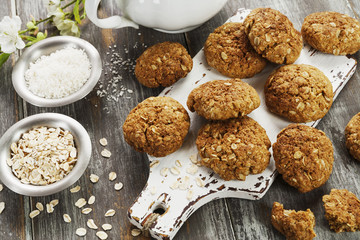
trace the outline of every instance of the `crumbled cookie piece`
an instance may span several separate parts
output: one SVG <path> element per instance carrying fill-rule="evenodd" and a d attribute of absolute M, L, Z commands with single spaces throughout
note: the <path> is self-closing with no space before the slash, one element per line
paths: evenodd
<path fill-rule="evenodd" d="M 135 73 L 137 78 L 140 83 L 147 87 L 154 88 L 161 86 L 165 87 L 170 86 L 176 82 L 180 79 L 185 77 L 192 69 L 193 65 L 192 59 L 185 48 L 179 43 L 173 42 L 162 42 L 154 45 L 146 49 L 140 57 L 136 60 Z"/>
<path fill-rule="evenodd" d="M 312 66 L 304 64 L 294 64 L 283 66 L 275 70 L 268 78 L 265 85 L 265 98 L 268 109 L 272 112 L 288 119 L 293 122 L 308 122 L 317 120 L 325 116 L 333 102 L 333 91 L 332 84 L 322 71 Z"/>
<path fill-rule="evenodd" d="M 256 91 L 253 87 L 239 79 L 232 79 L 230 80 L 216 80 L 205 83 L 194 89 L 188 96 L 187 105 L 191 112 L 196 111 L 199 115 L 211 120 L 225 120 L 230 118 L 234 118 L 248 114 L 260 106 L 260 99 Z"/>
<path fill-rule="evenodd" d="M 242 23 L 233 22 L 229 22 L 217 28 L 214 32 L 210 34 L 205 43 L 204 48 L 204 53 L 207 61 L 210 66 L 218 70 L 222 74 L 234 78 L 249 78 L 262 71 L 266 65 L 267 61 L 258 54 L 252 47 L 244 30 L 244 27 Z"/>
<path fill-rule="evenodd" d="M 188 114 L 184 107 L 177 101 L 169 97 L 150 97 L 137 105 L 128 115 L 123 125 L 123 131 L 126 142 L 137 150 L 137 151 L 144 152 L 156 157 L 162 157 L 174 152 L 180 148 L 186 135 L 187 135 L 190 125 L 190 119 Z"/>
<path fill-rule="evenodd" d="M 277 202 L 274 202 L 273 205 L 271 217 L 271 222 L 274 227 L 281 233 L 285 236 L 287 240 L 309 240 L 313 239 L 316 235 L 313 229 L 315 225 L 315 219 L 314 215 L 310 209 L 305 210 L 307 211 L 284 210 L 283 205 Z"/>
<path fill-rule="evenodd" d="M 200 130 L 196 142 L 201 158 L 201 164 L 212 169 L 225 180 L 233 180 L 231 179 L 245 180 L 246 176 L 250 174 L 257 174 L 263 172 L 269 164 L 270 154 L 269 150 L 271 143 L 264 129 L 254 120 L 249 117 L 245 116 L 244 117 L 231 119 L 224 121 L 215 121 L 207 123 Z"/>
<path fill-rule="evenodd" d="M 360 161 L 360 111 L 359 113 L 352 117 L 352 118 L 347 125 L 345 129 L 346 146 L 352 156 L 356 159 Z"/>
<path fill-rule="evenodd" d="M 331 229 L 338 233 L 346 231 L 348 232 L 352 232 L 360 230 L 360 202 L 358 198 L 351 192 L 345 189 L 340 190 L 336 189 L 332 189 L 329 195 L 324 195 L 322 199 L 324 203 L 325 212 L 325 216 L 329 222 L 330 228 Z"/>
<path fill-rule="evenodd" d="M 284 15 L 278 11 L 270 8 L 258 8 L 251 11 L 244 21 L 245 31 L 249 38 L 251 44 L 258 53 L 270 61 L 279 64 L 289 64 L 294 63 L 299 56 L 303 46 L 302 38 L 300 32 L 295 29 L 291 21 Z"/>
<path fill-rule="evenodd" d="M 301 32 L 304 39 L 307 42 L 314 48 L 326 53 L 337 55 L 355 54 L 360 48 L 360 23 L 358 20 L 347 15 L 336 12 L 317 12 L 309 15 L 305 18 L 302 27 Z"/>
<path fill-rule="evenodd" d="M 282 175 L 283 179 L 290 185 L 296 188 L 303 193 L 308 192 L 323 185 L 328 179 L 331 173 L 334 159 L 333 154 L 333 147 L 331 142 L 324 132 L 312 127 L 300 124 L 291 124 L 282 130 L 277 136 L 277 140 L 273 145 L 273 155 L 278 172 Z"/>

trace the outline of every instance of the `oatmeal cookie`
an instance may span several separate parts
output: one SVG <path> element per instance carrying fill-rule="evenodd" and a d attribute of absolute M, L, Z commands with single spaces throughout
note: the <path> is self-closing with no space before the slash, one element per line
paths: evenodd
<path fill-rule="evenodd" d="M 135 75 L 139 82 L 147 87 L 154 88 L 161 86 L 166 87 L 172 85 L 180 79 L 185 77 L 192 69 L 193 65 L 192 59 L 185 48 L 179 43 L 172 42 L 162 42 L 154 45 L 146 49 L 143 53 L 136 61 L 135 71 Z"/>
<path fill-rule="evenodd" d="M 314 231 L 315 221 L 315 217 L 312 211 L 308 208 L 306 211 L 284 210 L 283 205 L 274 201 L 271 216 L 271 222 L 274 227 L 281 233 L 285 236 L 287 240 L 309 240 L 313 239 L 316 235 Z"/>
<path fill-rule="evenodd" d="M 216 80 L 205 83 L 194 89 L 188 96 L 187 105 L 190 111 L 196 111 L 199 115 L 204 117 L 209 120 L 224 120 L 241 116 L 247 115 L 255 109 L 259 107 L 260 103 L 260 99 L 256 91 L 253 87 L 239 79 L 232 79 L 230 80 Z"/>
<path fill-rule="evenodd" d="M 281 174 L 285 182 L 296 188 L 303 193 L 308 192 L 323 185 L 328 179 L 331 173 L 334 159 L 333 154 L 333 147 L 331 142 L 324 132 L 315 128 L 309 126 L 298 124 L 291 124 L 282 130 L 277 136 L 277 140 L 273 145 L 273 155 L 278 172 Z"/>
<path fill-rule="evenodd" d="M 251 45 L 245 33 L 243 23 L 228 22 L 214 30 L 214 32 L 210 34 L 205 43 L 204 48 L 205 57 L 210 66 L 218 70 L 222 74 L 234 78 L 249 78 L 262 71 L 266 65 L 267 61 L 258 54 L 256 52 Z"/>
<path fill-rule="evenodd" d="M 200 154 L 201 159 L 200 163 L 205 166 L 210 168 L 222 178 L 225 180 L 231 180 L 236 179 L 241 180 L 245 180 L 246 176 L 250 174 L 258 174 L 265 170 L 269 163 L 270 155 L 269 150 L 271 143 L 264 129 L 254 120 L 249 117 L 245 116 L 240 118 L 231 119 L 224 121 L 215 121 L 205 124 L 200 130 L 197 137 L 196 144 Z"/>
<path fill-rule="evenodd" d="M 190 119 L 187 112 L 179 102 L 169 97 L 150 97 L 137 105 L 128 115 L 123 125 L 123 131 L 126 142 L 140 152 L 145 152 L 156 157 L 162 157 L 174 152 L 180 148 L 186 135 L 187 135 L 190 124 Z"/>
<path fill-rule="evenodd" d="M 332 189 L 329 195 L 324 195 L 322 199 L 324 203 L 325 212 L 325 216 L 329 223 L 331 229 L 338 233 L 347 231 L 348 232 L 354 232 L 360 230 L 360 202 L 358 198 L 351 192 L 345 189 L 340 190 L 336 189 Z"/>
<path fill-rule="evenodd" d="M 336 12 L 317 12 L 309 15 L 305 18 L 302 27 L 301 32 L 304 39 L 307 42 L 314 48 L 326 53 L 337 55 L 355 54 L 360 48 L 360 22 L 354 18 L 347 15 Z"/>
<path fill-rule="evenodd" d="M 356 159 L 360 161 L 360 111 L 359 113 L 352 117 L 352 118 L 347 125 L 345 129 L 346 146 L 352 156 Z"/>
<path fill-rule="evenodd" d="M 317 120 L 325 116 L 332 104 L 333 100 L 333 92 L 332 85 L 328 78 L 318 69 L 312 66 L 303 64 L 292 64 L 283 66 L 277 69 L 269 76 L 265 85 L 265 98 L 268 109 L 272 112 L 288 119 L 293 122 L 308 122 Z"/>
<path fill-rule="evenodd" d="M 294 63 L 299 56 L 303 46 L 302 38 L 300 32 L 295 29 L 291 21 L 284 15 L 278 11 L 270 8 L 258 8 L 251 11 L 244 21 L 245 31 L 249 39 L 251 44 L 258 53 L 270 61 L 279 64 L 289 64 Z"/>

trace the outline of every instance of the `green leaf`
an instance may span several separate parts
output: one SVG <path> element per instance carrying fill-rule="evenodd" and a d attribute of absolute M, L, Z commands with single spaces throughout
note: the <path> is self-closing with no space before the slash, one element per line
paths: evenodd
<path fill-rule="evenodd" d="M 0 67 L 6 62 L 10 55 L 11 54 L 5 53 L 1 53 L 0 56 Z"/>
<path fill-rule="evenodd" d="M 73 9 L 73 12 L 75 20 L 79 25 L 81 22 L 79 11 L 79 7 L 80 3 L 81 0 L 77 0 Z"/>

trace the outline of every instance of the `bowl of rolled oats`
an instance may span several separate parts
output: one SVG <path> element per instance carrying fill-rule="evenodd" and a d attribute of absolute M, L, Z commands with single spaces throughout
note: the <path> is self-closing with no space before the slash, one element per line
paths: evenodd
<path fill-rule="evenodd" d="M 78 122 L 72 118 L 62 114 L 54 113 L 41 113 L 23 119 L 11 126 L 0 139 L 0 180 L 10 189 L 19 194 L 30 196 L 43 196 L 50 195 L 65 189 L 77 181 L 82 175 L 86 169 L 89 163 L 91 155 L 91 143 L 89 135 L 83 126 Z"/>

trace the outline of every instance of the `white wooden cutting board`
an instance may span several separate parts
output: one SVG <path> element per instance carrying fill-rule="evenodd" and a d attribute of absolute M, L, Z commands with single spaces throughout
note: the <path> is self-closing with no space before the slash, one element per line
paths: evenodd
<path fill-rule="evenodd" d="M 168 96 L 177 100 L 188 110 L 191 121 L 190 131 L 181 149 L 172 154 L 162 158 L 149 157 L 151 167 L 148 181 L 143 190 L 128 211 L 128 216 L 131 223 L 141 229 L 146 225 L 152 237 L 159 239 L 172 239 L 183 224 L 193 212 L 203 205 L 215 199 L 230 197 L 255 200 L 260 199 L 269 189 L 274 180 L 277 173 L 273 158 L 271 158 L 269 166 L 260 174 L 247 176 L 246 181 L 224 181 L 210 169 L 199 166 L 195 174 L 188 173 L 188 169 L 192 166 L 191 158 L 197 157 L 198 152 L 195 143 L 198 130 L 206 121 L 195 113 L 191 113 L 186 106 L 187 97 L 192 89 L 210 80 L 223 79 L 229 79 L 207 65 L 202 49 L 193 59 L 193 69 L 187 76 L 162 92 L 160 96 Z M 356 60 L 343 56 L 336 56 L 322 53 L 315 50 L 309 46 L 305 45 L 297 62 L 312 65 L 323 71 L 333 84 L 335 98 L 356 70 Z M 280 130 L 287 126 L 290 122 L 271 113 L 266 108 L 263 89 L 267 77 L 279 65 L 270 64 L 259 74 L 252 78 L 242 80 L 253 86 L 257 91 L 261 100 L 261 106 L 248 115 L 256 120 L 266 131 L 272 143 L 276 142 L 276 137 Z M 242 22 L 251 10 L 245 9 L 239 9 L 236 14 L 227 21 L 233 22 Z M 161 209 L 165 212 L 154 220 L 149 221 L 153 216 L 153 212 L 157 209 Z M 175 167 L 179 170 L 179 174 L 174 174 L 176 171 L 170 169 Z M 315 127 L 319 121 L 307 124 Z M 177 181 L 180 185 L 174 190 Z"/>

